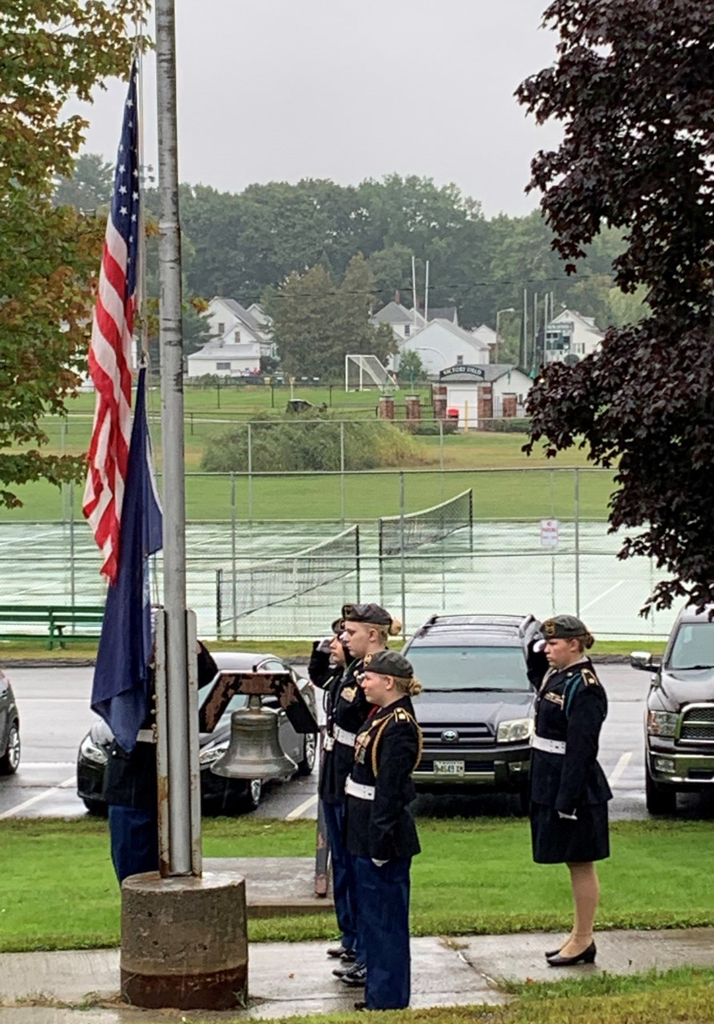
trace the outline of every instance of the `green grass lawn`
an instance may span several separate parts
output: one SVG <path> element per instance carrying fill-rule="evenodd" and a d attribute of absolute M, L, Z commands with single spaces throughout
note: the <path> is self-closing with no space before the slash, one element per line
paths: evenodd
<path fill-rule="evenodd" d="M 70 640 L 66 647 L 48 650 L 45 638 L 28 636 L 20 639 L 6 640 L 0 639 L 0 662 L 19 660 L 51 662 L 77 661 L 82 662 L 95 658 L 97 649 L 97 641 L 89 639 Z M 290 658 L 308 658 L 310 654 L 310 642 L 302 640 L 270 639 L 264 641 L 242 640 L 235 641 L 222 639 L 211 642 L 211 648 L 223 651 L 270 652 L 280 657 Z M 632 650 L 642 648 L 654 654 L 663 654 L 666 642 L 645 640 L 626 640 L 606 641 L 596 640 L 595 646 L 589 653 L 597 660 L 598 655 L 629 655 Z"/>
<path fill-rule="evenodd" d="M 420 830 L 423 852 L 413 861 L 413 934 L 501 933 L 570 927 L 571 907 L 567 871 L 563 866 L 536 866 L 531 862 L 527 822 L 523 819 L 421 820 Z M 0 951 L 110 946 L 118 943 L 119 893 L 110 865 L 106 822 L 91 820 L 9 820 L 0 823 L 0 860 L 4 882 L 0 896 Z M 615 822 L 612 831 L 612 858 L 601 865 L 602 896 L 598 927 L 670 927 L 714 924 L 714 906 L 709 875 L 701 866 L 709 862 L 714 829 L 710 822 Z M 204 856 L 310 856 L 314 854 L 315 823 L 239 818 L 204 821 Z M 312 917 L 267 919 L 250 923 L 251 937 L 256 940 L 326 939 L 334 935 L 335 925 L 331 913 Z"/>

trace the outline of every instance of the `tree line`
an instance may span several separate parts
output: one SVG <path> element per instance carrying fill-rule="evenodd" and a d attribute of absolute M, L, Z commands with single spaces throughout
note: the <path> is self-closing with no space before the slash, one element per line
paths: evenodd
<path fill-rule="evenodd" d="M 440 186 L 427 178 L 391 174 L 378 181 L 369 179 L 356 186 L 344 186 L 329 180 L 252 184 L 239 193 L 221 192 L 203 185 L 180 187 L 184 266 L 187 296 L 209 298 L 219 293 L 237 299 L 246 306 L 255 301 L 272 302 L 272 314 L 281 287 L 288 290 L 293 307 L 302 300 L 305 318 L 324 305 L 328 293 L 340 290 L 343 307 L 356 285 L 346 286 L 355 257 L 364 257 L 359 280 L 365 294 L 354 302 L 360 317 L 398 296 L 407 307 L 412 307 L 412 255 L 417 262 L 417 304 L 423 307 L 426 260 L 429 264 L 429 308 L 456 306 L 462 326 L 494 325 L 496 310 L 513 307 L 517 313 L 500 318 L 507 349 L 516 355 L 524 290 L 554 293 L 556 313 L 563 304 L 593 318 L 603 328 L 637 321 L 643 313 L 640 295 L 625 295 L 613 287 L 613 262 L 623 250 L 622 232 L 606 229 L 592 240 L 575 274 L 568 275 L 552 244 L 553 236 L 539 211 L 518 218 L 502 215 L 486 220 L 479 203 L 452 184 Z M 97 207 L 106 202 L 111 192 L 112 167 L 93 154 L 84 154 L 78 161 L 73 179 L 59 182 L 57 200 Z M 158 198 L 155 188 L 146 189 L 147 210 L 157 216 Z M 358 321 L 348 320 L 353 334 Z M 285 347 L 282 355 L 293 361 Z"/>

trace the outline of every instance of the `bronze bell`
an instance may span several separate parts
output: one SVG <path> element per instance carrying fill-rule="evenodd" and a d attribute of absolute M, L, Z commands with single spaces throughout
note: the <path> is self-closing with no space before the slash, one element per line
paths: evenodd
<path fill-rule="evenodd" d="M 283 752 L 278 738 L 278 715 L 266 708 L 262 708 L 259 696 L 250 695 L 248 707 L 235 710 L 231 716 L 231 735 L 228 749 L 211 767 L 212 772 L 225 777 L 251 780 L 288 777 L 294 773 L 297 767 L 294 761 Z"/>

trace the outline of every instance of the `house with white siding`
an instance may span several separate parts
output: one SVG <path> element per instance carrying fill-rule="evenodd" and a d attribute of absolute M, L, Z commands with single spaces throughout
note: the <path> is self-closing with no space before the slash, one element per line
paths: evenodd
<path fill-rule="evenodd" d="M 461 364 L 488 364 L 490 360 L 490 347 L 488 343 L 454 323 L 443 319 L 434 319 L 402 342 L 394 359 L 394 369 L 398 370 L 400 357 L 409 350 L 417 353 L 427 373 L 434 375 L 448 367 Z"/>

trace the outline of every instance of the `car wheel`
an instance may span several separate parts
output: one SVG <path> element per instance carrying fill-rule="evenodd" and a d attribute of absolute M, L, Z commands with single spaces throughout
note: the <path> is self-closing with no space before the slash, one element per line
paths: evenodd
<path fill-rule="evenodd" d="M 262 798 L 262 780 L 257 779 L 246 782 L 245 793 L 237 799 L 236 805 L 239 812 L 246 813 L 256 810 L 260 803 Z"/>
<path fill-rule="evenodd" d="M 6 750 L 4 754 L 0 759 L 0 774 L 7 775 L 15 773 L 19 767 L 21 754 L 21 743 L 18 723 L 14 722 L 10 728 Z"/>
<path fill-rule="evenodd" d="M 314 734 L 304 734 L 303 756 L 297 765 L 297 774 L 301 776 L 307 776 L 311 774 L 314 768 L 316 760 L 317 739 Z"/>
<path fill-rule="evenodd" d="M 649 813 L 655 815 L 672 815 L 676 813 L 677 806 L 676 799 L 676 790 L 671 787 L 658 785 L 651 777 L 646 767 L 646 806 Z"/>
<path fill-rule="evenodd" d="M 103 801 L 83 798 L 83 802 L 89 814 L 98 817 L 108 817 L 108 805 Z"/>

